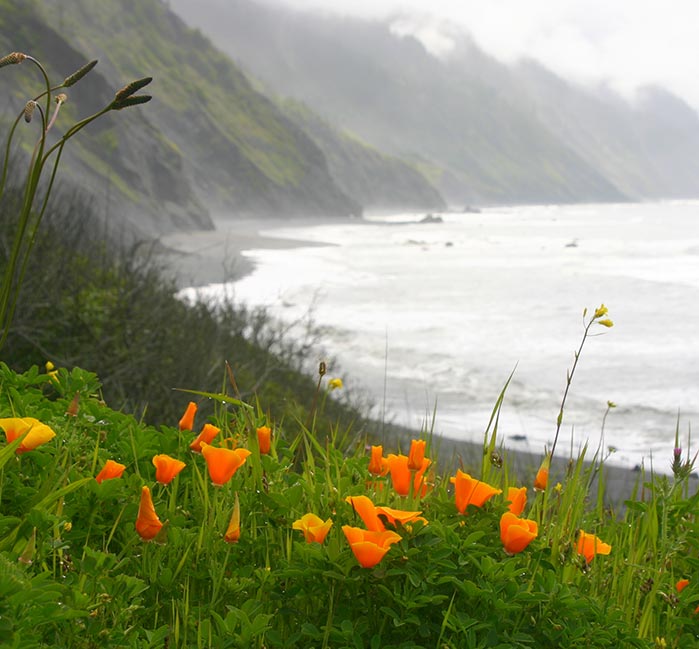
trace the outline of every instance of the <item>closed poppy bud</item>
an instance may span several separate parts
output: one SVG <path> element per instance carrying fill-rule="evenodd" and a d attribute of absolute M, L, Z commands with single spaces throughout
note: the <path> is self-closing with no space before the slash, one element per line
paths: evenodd
<path fill-rule="evenodd" d="M 249 450 L 242 448 L 232 450 L 225 448 L 216 448 L 204 443 L 202 445 L 202 453 L 206 461 L 209 474 L 214 485 L 221 486 L 230 480 L 239 468 L 245 463 L 246 459 L 251 453 Z"/>
<path fill-rule="evenodd" d="M 187 463 L 165 454 L 160 454 L 153 457 L 152 462 L 156 469 L 156 481 L 164 485 L 169 484 L 179 472 L 183 470 Z"/>
<path fill-rule="evenodd" d="M 388 462 L 383 456 L 383 447 L 379 445 L 371 447 L 371 454 L 368 471 L 374 475 L 379 476 L 383 476 L 387 474 L 389 469 Z"/>
<path fill-rule="evenodd" d="M 142 540 L 147 541 L 154 539 L 158 534 L 163 526 L 155 511 L 151 495 L 150 490 L 147 486 L 143 486 L 141 496 L 139 509 L 135 525 L 136 530 Z"/>
<path fill-rule="evenodd" d="M 196 439 L 190 444 L 190 449 L 197 453 L 201 453 L 202 449 L 202 444 L 210 444 L 216 436 L 220 432 L 220 428 L 208 423 L 203 426 L 203 427 Z"/>
<path fill-rule="evenodd" d="M 408 460 L 408 469 L 412 471 L 416 471 L 422 468 L 423 461 L 424 459 L 426 442 L 423 440 L 412 440 Z"/>
<path fill-rule="evenodd" d="M 120 478 L 125 470 L 126 466 L 113 460 L 108 459 L 102 469 L 94 479 L 100 484 L 105 480 Z"/>
<path fill-rule="evenodd" d="M 391 545 L 400 541 L 402 537 L 396 533 L 391 531 L 369 531 L 359 528 L 344 525 L 342 529 L 353 553 L 362 567 L 367 568 L 373 567 L 378 564 L 389 550 Z"/>
<path fill-rule="evenodd" d="M 457 509 L 463 515 L 468 505 L 474 505 L 481 508 L 492 496 L 501 493 L 501 489 L 497 489 L 486 483 L 474 478 L 458 469 L 456 476 L 449 478 L 455 487 L 455 501 Z"/>
<path fill-rule="evenodd" d="M 271 447 L 271 430 L 268 426 L 263 426 L 256 429 L 257 436 L 259 449 L 261 454 L 269 454 Z"/>
<path fill-rule="evenodd" d="M 240 538 L 240 507 L 238 494 L 236 491 L 233 511 L 226 532 L 224 535 L 224 540 L 228 543 L 237 543 Z"/>
<path fill-rule="evenodd" d="M 324 521 L 319 517 L 312 513 L 308 513 L 292 523 L 292 529 L 302 531 L 305 537 L 306 543 L 323 543 L 333 523 L 331 519 Z"/>
<path fill-rule="evenodd" d="M 577 552 L 585 557 L 586 562 L 589 564 L 595 556 L 597 554 L 609 555 L 611 551 L 611 546 L 592 534 L 587 533 L 580 529 L 576 546 Z"/>
<path fill-rule="evenodd" d="M 508 509 L 516 516 L 520 516 L 524 510 L 527 500 L 527 487 L 516 488 L 514 487 L 509 487 L 508 490 L 507 500 L 509 504 Z"/>
<path fill-rule="evenodd" d="M 515 554 L 523 551 L 538 534 L 538 526 L 536 522 L 532 520 L 519 518 L 511 512 L 507 512 L 502 515 L 500 522 L 500 527 L 501 539 L 506 553 L 511 554 Z"/>
<path fill-rule="evenodd" d="M 546 489 L 548 482 L 549 473 L 551 458 L 549 454 L 546 454 L 536 475 L 533 486 L 535 490 L 542 491 Z"/>
<path fill-rule="evenodd" d="M 197 404 L 190 401 L 187 406 L 185 412 L 179 422 L 179 431 L 193 430 L 194 422 L 195 415 L 197 411 Z"/>
<path fill-rule="evenodd" d="M 41 445 L 46 443 L 55 437 L 55 432 L 47 425 L 32 417 L 27 417 L 23 418 L 8 418 L 0 419 L 0 426 L 5 432 L 8 443 L 12 442 L 19 437 L 26 433 L 26 435 L 16 450 L 16 454 L 21 454 L 34 449 Z"/>

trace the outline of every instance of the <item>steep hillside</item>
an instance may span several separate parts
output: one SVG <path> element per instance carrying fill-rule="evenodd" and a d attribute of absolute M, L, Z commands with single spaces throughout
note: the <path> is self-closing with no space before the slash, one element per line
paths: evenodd
<path fill-rule="evenodd" d="M 125 230 L 142 234 L 167 231 L 175 228 L 212 227 L 207 213 L 183 171 L 184 162 L 181 153 L 163 134 L 154 122 L 147 106 L 107 113 L 72 140 L 65 150 L 58 177 L 60 181 L 68 179 L 92 194 L 95 213 L 100 215 L 115 235 L 121 236 Z M 95 57 L 91 47 L 89 56 L 82 53 L 63 34 L 56 31 L 38 15 L 31 3 L 15 3 L 2 0 L 0 4 L 0 48 L 3 52 L 22 51 L 32 54 L 47 67 L 51 81 L 61 80 Z M 67 91 L 68 100 L 53 131 L 58 137 L 74 122 L 99 110 L 113 100 L 115 92 L 126 82 L 145 75 L 143 71 L 125 79 L 106 78 L 106 66 L 99 64 L 87 77 Z M 16 116 L 27 100 L 43 90 L 42 78 L 35 67 L 26 62 L 22 65 L 4 68 L 0 76 L 0 113 L 5 123 Z M 37 136 L 36 124 L 22 125 L 19 131 L 20 151 L 30 152 Z"/>
<path fill-rule="evenodd" d="M 357 200 L 367 209 L 384 210 L 394 209 L 419 210 L 438 210 L 446 208 L 445 201 L 420 171 L 396 157 L 386 155 L 341 131 L 309 110 L 304 105 L 294 101 L 288 101 L 283 104 L 284 112 L 315 141 L 326 157 L 331 175 L 343 191 Z"/>
<path fill-rule="evenodd" d="M 146 75 L 155 77 L 149 89 L 155 98 L 150 104 L 128 114 L 111 116 L 85 132 L 72 150 L 74 174 L 101 201 L 111 198 L 104 212 L 112 215 L 126 208 L 144 231 L 161 232 L 183 227 L 201 227 L 211 224 L 203 206 L 236 215 L 349 215 L 361 212 L 361 205 L 342 192 L 329 174 L 325 159 L 320 149 L 269 100 L 256 91 L 242 73 L 202 35 L 190 29 L 159 0 L 75 0 L 70 3 L 29 0 L 18 2 L 0 0 L 0 44 L 6 51 L 27 50 L 46 62 L 58 80 L 92 57 L 100 60 L 95 72 L 68 94 L 74 116 L 87 114 L 126 82 Z M 0 75 L 3 93 L 15 114 L 26 100 L 27 86 L 18 73 Z"/>
<path fill-rule="evenodd" d="M 565 142 L 626 195 L 639 199 L 696 197 L 699 193 L 699 177 L 696 153 L 699 149 L 699 115 L 682 100 L 659 88 L 645 88 L 632 103 L 604 87 L 583 87 L 563 80 L 533 61 L 525 61 L 508 68 L 485 56 L 470 43 L 464 41 L 460 50 L 448 64 L 462 74 L 486 84 L 510 99 L 528 105 L 533 114 L 560 140 Z"/>
<path fill-rule="evenodd" d="M 620 200 L 624 195 L 566 144 L 557 139 L 525 106 L 511 101 L 486 83 L 460 75 L 427 53 L 422 45 L 413 38 L 395 36 L 385 24 L 297 12 L 248 0 L 204 0 L 196 5 L 186 0 L 174 0 L 173 7 L 193 23 L 205 29 L 218 45 L 277 92 L 301 99 L 325 117 L 342 125 L 368 142 L 399 157 L 425 161 L 443 169 L 438 189 L 452 202 L 459 204 L 486 201 L 509 202 L 598 200 Z"/>

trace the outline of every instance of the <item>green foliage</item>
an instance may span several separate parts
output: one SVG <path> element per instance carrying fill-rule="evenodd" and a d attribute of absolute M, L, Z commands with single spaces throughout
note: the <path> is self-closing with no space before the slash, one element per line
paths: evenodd
<path fill-rule="evenodd" d="M 60 367 L 84 366 L 101 376 L 102 393 L 107 402 L 156 424 L 177 418 L 190 397 L 173 389 L 195 387 L 206 392 L 218 392 L 224 372 L 223 360 L 228 358 L 242 394 L 250 400 L 257 393 L 274 415 L 280 418 L 289 413 L 299 415 L 312 401 L 316 383 L 300 370 L 307 366 L 314 334 L 296 344 L 262 310 L 252 310 L 230 303 L 219 306 L 205 304 L 187 305 L 175 297 L 176 287 L 159 266 L 154 248 L 146 244 L 126 247 L 106 246 L 89 204 L 78 195 L 58 193 L 35 239 L 33 254 L 28 263 L 25 280 L 2 359 L 19 372 L 33 365 L 43 366 L 48 360 Z M 345 427 L 354 421 L 361 433 L 364 418 L 344 400 L 329 399 L 325 411 L 330 419 L 340 417 Z M 0 221 L 13 223 L 16 190 L 9 188 L 0 206 Z M 4 245 L 0 245 L 0 271 L 5 266 Z M 0 242 L 5 241 L 7 231 L 0 231 Z"/>
<path fill-rule="evenodd" d="M 155 429 L 104 405 L 96 375 L 75 368 L 50 375 L 33 368 L 19 375 L 0 363 L 0 414 L 37 417 L 57 431 L 55 440 L 16 457 L 14 453 L 0 471 L 0 618 L 9 646 L 108 647 L 380 647 L 384 649 L 443 647 L 651 647 L 662 638 L 668 647 L 691 647 L 699 634 L 699 620 L 691 613 L 699 601 L 694 580 L 679 594 L 674 582 L 697 574 L 697 494 L 687 492 L 687 477 L 655 477 L 645 486 L 642 499 L 628 502 L 622 518 L 570 503 L 585 503 L 591 470 L 604 472 L 604 466 L 575 465 L 557 489 L 531 496 L 526 515 L 539 521 L 539 536 L 523 551 L 509 557 L 503 550 L 498 521 L 507 508 L 505 496 L 494 496 L 480 508 L 470 504 L 463 516 L 457 512 L 447 474 L 432 473 L 433 489 L 421 499 L 405 500 L 394 493 L 390 478 L 369 475 L 364 446 L 302 426 L 286 427 L 267 418 L 260 407 L 247 408 L 222 391 L 212 396 L 218 407 L 210 420 L 223 430 L 220 436 L 252 451 L 248 460 L 222 488 L 211 486 L 204 457 L 188 450 L 194 434 L 166 424 Z M 420 510 L 427 523 L 396 524 L 401 539 L 373 569 L 359 566 L 340 527 L 364 525 L 345 498 L 364 494 L 394 508 Z M 167 530 L 150 543 L 142 541 L 134 528 L 142 485 L 151 487 L 156 512 Z M 309 511 L 334 522 L 324 543 L 306 543 L 291 524 Z M 592 530 L 612 546 L 612 553 L 587 562 L 574 550 L 577 527 Z M 151 458 L 161 452 L 186 461 L 186 468 L 168 485 L 157 484 Z M 240 502 L 240 540 L 230 545 L 223 540 L 236 494 Z M 127 465 L 123 477 L 98 483 L 93 479 L 108 458 Z M 274 429 L 271 453 L 261 455 L 254 430 L 265 423 Z M 492 469 L 490 482 L 510 487 L 506 466 Z M 81 393 L 78 411 L 70 408 L 75 390 Z M 198 412 L 195 429 L 204 424 Z"/>

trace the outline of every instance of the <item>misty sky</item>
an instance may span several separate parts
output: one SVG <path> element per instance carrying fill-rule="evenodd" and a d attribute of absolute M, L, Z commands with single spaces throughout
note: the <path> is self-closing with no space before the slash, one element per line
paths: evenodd
<path fill-rule="evenodd" d="M 535 58 L 562 76 L 585 82 L 605 81 L 630 98 L 636 86 L 657 83 L 680 95 L 699 110 L 699 0 L 351 0 L 266 0 L 272 3 L 283 3 L 305 9 L 314 8 L 345 14 L 382 18 L 400 14 L 404 16 L 397 24 L 398 29 L 416 34 L 435 53 L 448 54 L 450 43 L 448 21 L 464 26 L 483 49 L 502 60 L 511 61 L 523 56 Z"/>

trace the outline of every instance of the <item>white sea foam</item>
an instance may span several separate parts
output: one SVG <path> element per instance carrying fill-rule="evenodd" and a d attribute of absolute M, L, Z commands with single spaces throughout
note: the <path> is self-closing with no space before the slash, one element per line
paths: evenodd
<path fill-rule="evenodd" d="M 607 304 L 616 326 L 587 341 L 574 380 L 561 431 L 564 441 L 596 447 L 608 399 L 619 404 L 606 421 L 605 444 L 617 447 L 616 462 L 633 465 L 645 458 L 666 469 L 671 457 L 678 411 L 683 441 L 690 422 L 699 422 L 699 202 L 673 202 L 646 204 L 512 207 L 487 209 L 478 214 L 443 214 L 444 223 L 419 224 L 420 215 L 401 214 L 371 218 L 366 222 L 274 230 L 273 236 L 333 244 L 325 247 L 249 251 L 257 270 L 234 285 L 236 299 L 266 306 L 282 320 L 300 318 L 313 304 L 315 323 L 323 327 L 324 351 L 342 367 L 347 384 L 363 386 L 379 403 L 383 398 L 386 369 L 386 410 L 395 420 L 418 427 L 437 404 L 436 431 L 454 438 L 480 440 L 495 399 L 511 371 L 517 367 L 502 410 L 500 429 L 503 438 L 526 437 L 507 445 L 539 451 L 551 443 L 566 375 L 582 333 L 582 309 Z M 223 290 L 218 284 L 207 289 L 213 294 Z"/>

